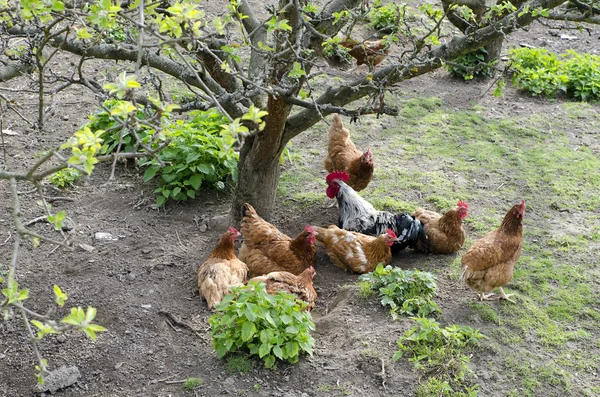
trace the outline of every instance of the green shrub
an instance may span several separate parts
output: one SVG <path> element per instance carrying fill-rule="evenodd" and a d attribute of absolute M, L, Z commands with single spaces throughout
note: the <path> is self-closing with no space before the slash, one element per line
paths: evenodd
<path fill-rule="evenodd" d="M 95 114 L 88 117 L 91 120 L 85 125 L 93 132 L 100 130 L 106 131 L 100 136 L 103 140 L 101 154 L 111 154 L 116 152 L 118 145 L 122 129 L 117 121 L 106 110 L 102 110 Z M 121 144 L 120 152 L 134 152 L 136 149 L 136 139 L 131 129 L 127 126 L 123 132 Z M 144 144 L 148 144 L 156 131 L 146 126 L 140 126 L 140 129 L 135 131 L 140 139 Z M 121 101 L 112 99 L 104 102 L 103 106 L 112 111 L 123 102 Z M 141 120 L 145 120 L 149 117 L 144 110 L 143 106 L 139 105 L 136 117 Z M 137 151 L 143 151 L 142 147 Z"/>
<path fill-rule="evenodd" d="M 489 62 L 485 62 L 485 59 L 488 53 L 485 48 L 481 48 L 469 53 L 461 56 L 452 61 L 452 64 L 446 64 L 446 69 L 454 76 L 463 78 L 465 80 L 470 80 L 476 77 L 480 77 L 489 78 L 493 76 L 493 65 L 496 61 Z"/>
<path fill-rule="evenodd" d="M 72 186 L 74 183 L 81 175 L 80 171 L 74 168 L 65 168 L 56 172 L 49 177 L 50 182 L 55 186 L 61 189 L 66 188 L 64 187 Z"/>
<path fill-rule="evenodd" d="M 600 57 L 588 54 L 580 54 L 571 50 L 558 56 L 544 49 L 517 48 L 509 50 L 509 56 L 512 61 L 513 69 L 513 82 L 518 88 L 526 90 L 535 96 L 554 97 L 561 92 L 580 100 L 600 100 Z"/>
<path fill-rule="evenodd" d="M 144 174 L 144 181 L 148 181 L 159 173 L 161 177 L 158 188 L 154 192 L 158 194 L 157 199 L 157 205 L 161 206 L 170 198 L 175 200 L 182 201 L 195 197 L 196 191 L 204 184 L 219 189 L 225 189 L 225 182 L 230 175 L 233 180 L 237 179 L 237 165 L 238 157 L 233 148 L 236 139 L 229 133 L 221 130 L 221 125 L 229 123 L 227 119 L 216 111 L 194 111 L 189 114 L 190 118 L 185 121 L 179 120 L 163 129 L 164 138 L 171 141 L 169 145 L 160 151 L 159 157 L 167 166 L 162 167 L 156 158 L 149 158 L 139 162 L 143 165 L 148 166 Z"/>
<path fill-rule="evenodd" d="M 359 279 L 361 282 L 370 282 L 372 289 L 378 291 L 381 298 L 381 304 L 390 306 L 392 318 L 396 319 L 402 314 L 422 316 L 426 316 L 440 311 L 439 307 L 432 299 L 436 294 L 436 285 L 434 277 L 431 273 L 414 270 L 404 270 L 390 266 L 383 267 L 383 264 L 378 264 L 374 271 L 360 276 Z M 361 294 L 364 295 L 365 285 L 361 285 Z"/>
<path fill-rule="evenodd" d="M 232 147 L 236 141 L 232 134 L 221 127 L 229 122 L 225 117 L 215 110 L 205 112 L 201 111 L 190 112 L 187 119 L 174 121 L 163 118 L 161 136 L 156 136 L 156 130 L 142 124 L 148 117 L 143 107 L 139 105 L 136 117 L 143 121 L 135 132 L 128 127 L 123 131 L 120 152 L 142 152 L 146 149 L 137 146 L 136 133 L 143 145 L 151 145 L 154 149 L 166 140 L 170 141 L 169 145 L 161 150 L 157 156 L 166 166 L 162 167 L 158 159 L 154 157 L 139 160 L 140 164 L 147 167 L 144 174 L 144 182 L 150 181 L 156 175 L 160 176 L 157 189 L 153 192 L 157 194 L 156 204 L 161 207 L 169 198 L 179 201 L 195 198 L 196 193 L 203 184 L 219 189 L 225 189 L 225 182 L 230 178 L 237 179 L 237 167 L 238 155 Z M 101 153 L 110 154 L 117 151 L 122 129 L 116 119 L 104 110 L 90 117 L 90 121 L 87 125 L 92 131 L 105 130 L 101 136 L 103 142 Z M 116 109 L 122 102 L 108 99 L 103 105 L 110 110 Z"/>
<path fill-rule="evenodd" d="M 444 396 L 476 396 L 477 385 L 469 387 L 465 377 L 472 372 L 467 365 L 470 360 L 464 351 L 478 344 L 478 340 L 485 337 L 477 330 L 467 326 L 453 325 L 441 328 L 438 322 L 432 319 L 424 318 L 414 318 L 417 324 L 407 331 L 397 341 L 399 349 L 392 357 L 395 362 L 406 354 L 410 354 L 409 362 L 413 362 L 416 369 L 422 370 L 426 373 L 435 373 L 436 377 L 420 386 L 416 395 L 425 396 L 429 395 Z"/>
<path fill-rule="evenodd" d="M 223 357 L 229 352 L 247 352 L 251 355 L 258 355 L 264 362 L 265 367 L 270 368 L 275 365 L 276 358 L 293 363 L 298 361 L 300 353 L 304 352 L 312 355 L 312 349 L 314 341 L 309 331 L 315 329 L 310 313 L 302 310 L 307 304 L 298 300 L 292 295 L 280 292 L 275 295 L 271 295 L 266 292 L 264 284 L 252 282 L 251 285 L 232 288 L 232 293 L 228 295 L 217 305 L 215 314 L 210 317 L 209 322 L 213 339 L 213 346 L 219 358 Z"/>
<path fill-rule="evenodd" d="M 405 3 L 400 3 L 398 4 L 391 2 L 385 5 L 382 4 L 380 0 L 376 0 L 369 12 L 368 17 L 372 28 L 385 33 L 389 33 L 396 32 L 399 28 L 399 23 L 406 18 L 408 7 Z"/>

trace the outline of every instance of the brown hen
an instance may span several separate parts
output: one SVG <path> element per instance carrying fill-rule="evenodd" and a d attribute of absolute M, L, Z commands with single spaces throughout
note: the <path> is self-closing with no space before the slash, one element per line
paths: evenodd
<path fill-rule="evenodd" d="M 330 173 L 334 171 L 345 171 L 350 177 L 345 183 L 350 186 L 356 191 L 360 191 L 367 187 L 373 175 L 374 169 L 373 157 L 370 149 L 363 153 L 357 149 L 355 145 L 351 139 L 349 130 L 345 128 L 339 114 L 334 114 L 332 118 L 332 123 L 329 129 L 328 136 L 328 153 L 324 161 L 324 168 Z"/>
<path fill-rule="evenodd" d="M 316 302 L 317 294 L 313 287 L 313 279 L 316 274 L 313 266 L 305 270 L 299 275 L 295 275 L 291 273 L 283 271 L 281 272 L 272 272 L 265 275 L 252 278 L 248 281 L 258 281 L 266 283 L 266 293 L 273 294 L 279 291 L 282 291 L 297 296 L 297 298 L 307 303 L 305 310 L 312 310 Z"/>
<path fill-rule="evenodd" d="M 505 294 L 502 287 L 512 279 L 514 266 L 520 257 L 522 246 L 522 223 L 525 213 L 525 201 L 523 200 L 520 204 L 514 205 L 505 216 L 499 228 L 490 232 L 481 239 L 476 241 L 462 257 L 462 272 L 460 278 L 466 285 L 479 292 L 479 300 L 492 300 L 496 299 L 491 291 L 498 287 L 500 292 L 500 298 L 514 302 L 509 298 L 513 294 Z"/>
<path fill-rule="evenodd" d="M 310 226 L 306 226 L 304 230 L 294 239 L 281 232 L 273 225 L 261 218 L 250 204 L 246 203 L 243 207 L 242 214 L 241 230 L 244 240 L 239 252 L 239 258 L 247 264 L 250 273 L 253 277 L 277 271 L 286 271 L 298 275 L 308 268 L 316 264 L 315 232 Z"/>
<path fill-rule="evenodd" d="M 350 49 L 349 53 L 357 62 L 357 67 L 363 64 L 367 64 L 370 70 L 373 70 L 375 66 L 381 63 L 389 53 L 389 48 L 383 39 L 371 41 L 366 41 L 360 42 L 349 37 L 347 37 L 339 43 L 343 46 Z"/>
<path fill-rule="evenodd" d="M 223 234 L 215 248 L 207 259 L 199 268 L 197 274 L 198 282 L 198 286 L 200 293 L 207 301 L 208 308 L 212 310 L 216 304 L 220 302 L 229 291 L 230 286 L 242 285 L 246 278 L 248 270 L 246 264 L 236 258 L 234 250 L 234 241 L 240 233 L 234 228 L 230 227 L 227 232 Z"/>
<path fill-rule="evenodd" d="M 465 232 L 461 221 L 467 216 L 468 206 L 464 201 L 459 200 L 456 207 L 449 210 L 444 215 L 431 211 L 419 208 L 411 215 L 415 217 L 424 225 L 426 233 L 428 237 L 428 243 L 421 241 L 418 242 L 415 249 L 422 252 L 440 254 L 449 254 L 457 252 L 463 246 L 465 239 Z"/>
<path fill-rule="evenodd" d="M 328 228 L 314 227 L 316 234 L 316 241 L 325 246 L 327 254 L 335 265 L 345 270 L 348 269 L 356 273 L 362 274 L 370 272 L 380 263 L 389 264 L 392 258 L 390 247 L 397 239 L 395 233 L 389 229 L 384 233 L 376 237 L 366 235 L 356 232 L 349 231 L 341 229 L 334 225 L 330 225 Z"/>

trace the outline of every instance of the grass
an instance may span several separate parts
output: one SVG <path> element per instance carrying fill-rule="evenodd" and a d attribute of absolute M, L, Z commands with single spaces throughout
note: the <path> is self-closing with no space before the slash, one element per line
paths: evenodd
<path fill-rule="evenodd" d="M 253 366 L 253 362 L 248 358 L 244 356 L 232 356 L 227 359 L 226 369 L 228 373 L 233 374 L 244 374 L 248 373 L 252 370 Z"/>
<path fill-rule="evenodd" d="M 465 247 L 499 225 L 508 208 L 522 198 L 527 201 L 527 212 L 524 224 L 524 248 L 512 280 L 504 290 L 516 293 L 517 305 L 501 302 L 475 302 L 473 292 L 466 303 L 479 323 L 467 324 L 478 328 L 490 338 L 482 343 L 493 347 L 495 354 L 488 358 L 505 379 L 496 391 L 503 395 L 599 395 L 600 386 L 596 376 L 600 354 L 599 264 L 597 251 L 600 246 L 600 159 L 597 133 L 600 129 L 600 112 L 597 105 L 581 103 L 554 103 L 532 114 L 501 117 L 489 115 L 486 108 L 475 106 L 467 110 L 454 110 L 437 98 L 393 98 L 400 106 L 400 117 L 386 129 L 378 131 L 380 144 L 373 148 L 376 165 L 373 181 L 361 194 L 377 208 L 409 212 L 420 206 L 440 211 L 451 208 L 459 198 L 469 202 L 470 210 L 465 222 L 468 237 Z M 283 173 L 280 195 L 294 198 L 310 206 L 325 200 L 320 166 L 314 167 L 323 160 L 316 149 L 322 140 L 322 129 L 311 133 L 315 147 L 304 149 L 313 162 L 297 163 Z M 460 272 L 460 258 L 449 257 L 440 275 L 456 283 Z M 443 395 L 443 384 L 438 381 L 422 379 L 417 395 Z M 369 144 L 357 136 L 355 142 L 359 148 Z M 361 131 L 360 136 L 367 138 L 368 132 Z"/>

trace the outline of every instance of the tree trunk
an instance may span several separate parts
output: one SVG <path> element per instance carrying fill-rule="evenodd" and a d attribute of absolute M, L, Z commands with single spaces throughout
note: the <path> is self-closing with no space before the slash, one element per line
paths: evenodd
<path fill-rule="evenodd" d="M 486 49 L 487 53 L 484 60 L 487 63 L 494 61 L 498 61 L 499 60 L 502 49 L 504 39 L 503 35 L 499 37 L 489 43 L 484 47 Z M 492 70 L 493 73 L 492 78 L 496 74 L 496 70 L 494 67 Z"/>
<path fill-rule="evenodd" d="M 241 212 L 243 204 L 247 202 L 253 205 L 259 215 L 265 219 L 270 220 L 274 208 L 275 200 L 280 174 L 280 166 L 279 161 L 280 151 L 273 148 L 272 157 L 268 160 L 264 159 L 256 148 L 260 143 L 260 137 L 255 137 L 246 141 L 240 155 L 238 180 L 235 194 L 233 202 L 231 215 L 234 225 L 238 225 L 241 218 Z"/>
<path fill-rule="evenodd" d="M 238 181 L 231 214 L 233 222 L 237 225 L 241 219 L 241 209 L 243 204 L 248 202 L 255 208 L 258 214 L 266 220 L 270 220 L 274 208 L 275 200 L 280 174 L 280 156 L 288 141 L 283 141 L 283 135 L 285 124 L 292 107 L 281 97 L 269 97 L 267 105 L 268 116 L 264 130 L 246 140 L 240 152 Z"/>

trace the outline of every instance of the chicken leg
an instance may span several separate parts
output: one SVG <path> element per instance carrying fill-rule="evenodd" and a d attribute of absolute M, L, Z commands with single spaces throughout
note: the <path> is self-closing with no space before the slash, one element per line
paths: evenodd
<path fill-rule="evenodd" d="M 492 292 L 487 294 L 482 292 L 482 293 L 478 295 L 480 301 L 489 301 L 498 300 L 499 298 Z"/>

